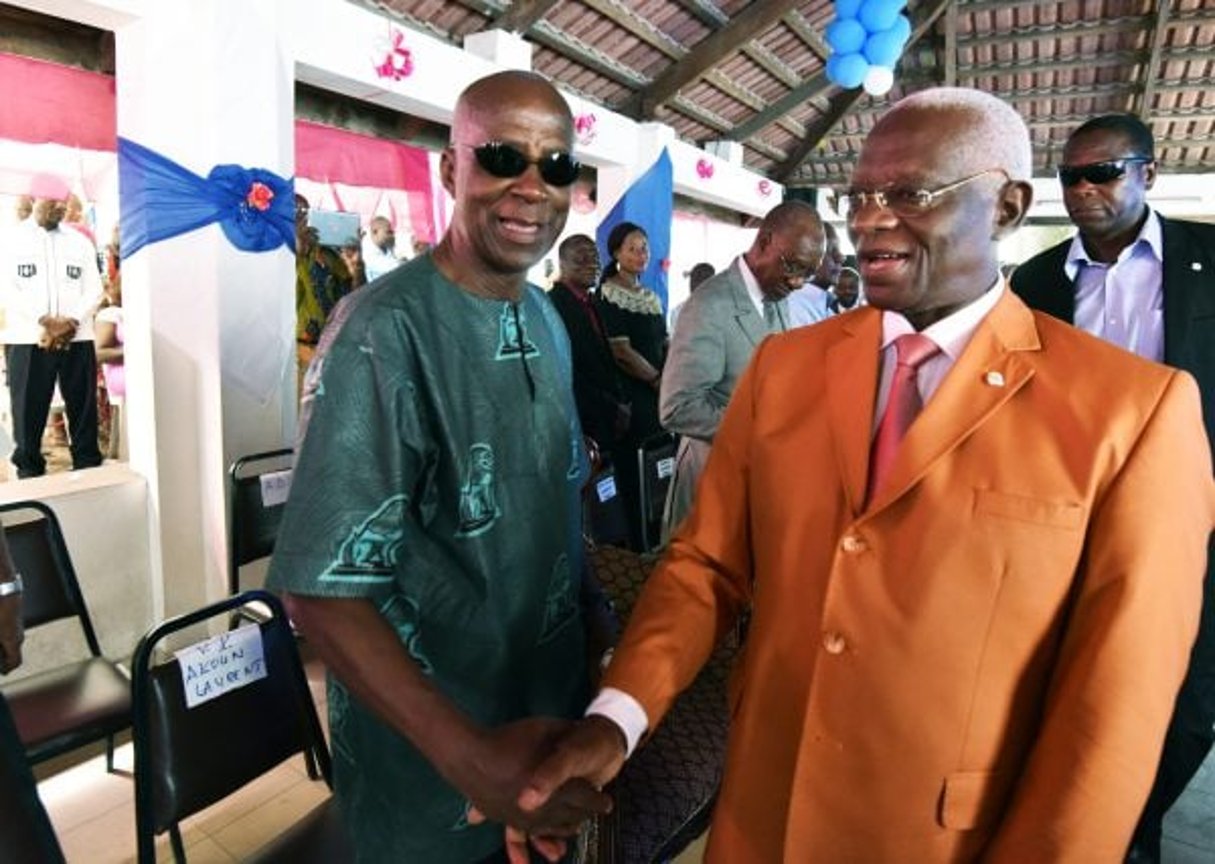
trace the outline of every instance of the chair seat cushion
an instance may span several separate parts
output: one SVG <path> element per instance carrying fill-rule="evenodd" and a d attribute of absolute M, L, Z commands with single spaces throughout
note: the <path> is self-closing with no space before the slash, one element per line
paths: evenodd
<path fill-rule="evenodd" d="M 114 663 L 104 658 L 91 658 L 6 684 L 2 690 L 8 700 L 15 724 L 32 762 L 107 736 L 128 727 L 131 721 L 131 689 L 129 677 Z"/>
<path fill-rule="evenodd" d="M 260 864 L 306 864 L 310 862 L 323 863 L 352 861 L 354 857 L 340 812 L 332 797 L 315 807 L 304 817 L 262 849 L 252 860 Z"/>

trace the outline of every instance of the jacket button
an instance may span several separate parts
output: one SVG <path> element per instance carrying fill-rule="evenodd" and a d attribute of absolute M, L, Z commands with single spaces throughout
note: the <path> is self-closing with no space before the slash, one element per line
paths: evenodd
<path fill-rule="evenodd" d="M 841 542 L 841 547 L 844 552 L 849 553 L 858 553 L 863 551 L 868 547 L 863 538 L 853 534 L 849 534 L 844 537 Z"/>
<path fill-rule="evenodd" d="M 823 635 L 823 645 L 828 654 L 837 655 L 843 653 L 846 647 L 846 642 L 844 638 L 841 634 L 834 632 L 828 632 Z"/>

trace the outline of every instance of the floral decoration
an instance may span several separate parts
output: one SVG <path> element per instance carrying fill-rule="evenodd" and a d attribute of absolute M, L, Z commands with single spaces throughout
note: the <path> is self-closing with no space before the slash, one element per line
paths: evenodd
<path fill-rule="evenodd" d="M 405 46 L 405 35 L 400 29 L 393 27 L 391 31 L 390 40 L 391 45 L 385 54 L 382 61 L 374 67 L 377 75 L 381 78 L 390 78 L 395 81 L 399 81 L 411 75 L 414 69 L 414 64 L 411 51 Z"/>
<path fill-rule="evenodd" d="M 713 178 L 715 170 L 714 164 L 706 158 L 700 158 L 696 164 L 696 171 L 699 178 L 706 180 Z"/>
<path fill-rule="evenodd" d="M 250 185 L 246 200 L 247 205 L 261 212 L 268 210 L 275 196 L 273 190 L 265 184 L 256 180 Z"/>
<path fill-rule="evenodd" d="M 590 112 L 577 115 L 574 119 L 574 130 L 578 143 L 584 145 L 588 145 L 594 141 L 596 134 L 597 118 L 595 114 Z"/>

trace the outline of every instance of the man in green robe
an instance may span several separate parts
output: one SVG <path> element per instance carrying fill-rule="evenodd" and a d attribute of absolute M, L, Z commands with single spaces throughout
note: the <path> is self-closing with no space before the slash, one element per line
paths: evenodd
<path fill-rule="evenodd" d="M 305 382 L 302 443 L 269 580 L 284 596 L 293 619 L 330 670 L 329 702 L 337 797 L 361 862 L 475 862 L 503 860 L 503 822 L 526 825 L 513 802 L 539 751 L 585 704 L 587 689 L 583 624 L 578 602 L 582 560 L 579 492 L 587 470 L 573 398 L 568 338 L 553 307 L 525 273 L 550 248 L 564 225 L 577 166 L 569 155 L 573 124 L 564 100 L 542 77 L 509 71 L 474 82 L 457 101 L 450 146 L 442 155 L 442 180 L 455 200 L 451 226 L 436 249 L 343 301 L 334 314 Z M 572 826 L 607 801 L 586 785 L 557 804 L 556 820 Z M 470 807 L 492 820 L 470 825 Z"/>

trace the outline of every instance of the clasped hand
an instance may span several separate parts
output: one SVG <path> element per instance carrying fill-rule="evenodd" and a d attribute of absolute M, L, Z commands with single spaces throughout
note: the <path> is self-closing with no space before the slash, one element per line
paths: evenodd
<path fill-rule="evenodd" d="M 74 319 L 63 317 L 44 316 L 39 321 L 43 328 L 38 345 L 45 350 L 65 351 L 77 333 L 78 326 Z"/>
<path fill-rule="evenodd" d="M 611 811 L 611 799 L 599 790 L 619 772 L 625 757 L 625 741 L 619 729 L 605 718 L 593 716 L 574 722 L 537 718 L 516 722 L 493 732 L 495 750 L 501 747 L 504 757 L 514 750 L 514 771 L 521 770 L 521 782 L 505 783 L 494 788 L 523 788 L 515 798 L 508 801 L 499 796 L 473 797 L 469 818 L 474 823 L 490 819 L 506 824 L 507 853 L 512 864 L 528 864 L 528 842 L 549 861 L 556 861 L 566 852 L 563 838 L 575 835 L 585 820 Z"/>

